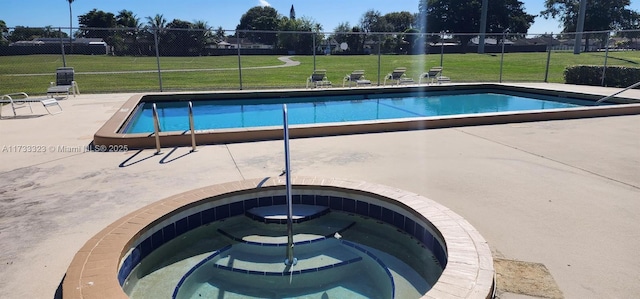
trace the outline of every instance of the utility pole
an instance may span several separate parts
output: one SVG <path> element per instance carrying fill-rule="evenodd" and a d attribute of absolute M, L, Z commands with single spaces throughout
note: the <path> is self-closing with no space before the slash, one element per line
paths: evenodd
<path fill-rule="evenodd" d="M 485 52 L 485 42 L 486 32 L 488 13 L 488 0 L 483 0 L 482 4 L 481 19 L 480 30 L 480 34 L 478 48 L 478 54 L 484 54 Z"/>
<path fill-rule="evenodd" d="M 576 33 L 576 37 L 574 47 L 574 54 L 580 54 L 581 50 L 582 39 L 582 35 L 584 30 L 584 25 L 586 14 L 586 7 L 587 5 L 586 0 L 580 0 L 580 7 L 578 20 Z"/>

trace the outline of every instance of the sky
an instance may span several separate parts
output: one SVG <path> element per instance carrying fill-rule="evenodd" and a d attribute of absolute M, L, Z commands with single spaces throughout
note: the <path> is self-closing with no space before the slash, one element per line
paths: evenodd
<path fill-rule="evenodd" d="M 208 25 L 214 28 L 220 28 L 234 30 L 242 15 L 254 6 L 271 6 L 278 11 L 281 15 L 288 16 L 292 4 L 295 8 L 297 18 L 306 17 L 322 25 L 325 32 L 331 32 L 341 23 L 349 22 L 352 26 L 357 25 L 363 14 L 370 9 L 376 10 L 383 14 L 393 12 L 408 11 L 415 14 L 418 10 L 418 0 L 370 0 L 364 1 L 328 0 L 315 1 L 303 0 L 234 0 L 230 1 L 218 0 L 96 0 L 76 0 L 72 3 L 73 21 L 73 28 L 78 26 L 78 15 L 85 14 L 93 9 L 101 10 L 115 14 L 124 9 L 132 11 L 142 23 L 146 23 L 146 17 L 162 14 L 169 23 L 174 19 L 179 19 L 192 22 L 197 21 L 206 21 Z M 22 26 L 35 27 L 51 26 L 56 27 L 69 27 L 69 6 L 67 0 L 0 0 L 0 20 L 4 20 L 8 27 Z M 529 30 L 529 34 L 557 33 L 562 30 L 557 20 L 547 20 L 538 16 Z M 524 4 L 524 8 L 527 13 L 537 16 L 544 8 L 544 0 L 521 0 Z M 629 8 L 636 11 L 640 11 L 640 0 L 632 0 Z"/>

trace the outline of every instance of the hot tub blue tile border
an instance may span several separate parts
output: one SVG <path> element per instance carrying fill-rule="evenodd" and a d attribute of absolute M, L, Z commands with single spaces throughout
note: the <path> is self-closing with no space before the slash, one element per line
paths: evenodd
<path fill-rule="evenodd" d="M 188 223 L 188 217 L 185 217 L 175 222 L 176 234 L 176 236 L 179 236 L 188 231 L 189 228 Z"/>
<path fill-rule="evenodd" d="M 258 206 L 260 207 L 269 206 L 273 205 L 273 202 L 272 197 L 262 197 L 258 198 Z"/>
<path fill-rule="evenodd" d="M 205 210 L 201 212 L 202 222 L 203 225 L 209 224 L 217 220 L 216 219 L 215 206 L 214 208 L 210 208 Z"/>
<path fill-rule="evenodd" d="M 125 258 L 118 272 L 118 279 L 122 286 L 134 267 L 156 249 L 188 231 L 207 224 L 230 217 L 245 214 L 247 210 L 252 208 L 286 203 L 286 197 L 281 195 L 253 198 L 214 207 L 194 213 L 165 226 L 141 242 L 135 247 L 130 255 Z M 446 266 L 447 260 L 446 249 L 441 246 L 437 239 L 425 228 L 409 218 L 399 213 L 378 205 L 345 197 L 314 195 L 293 195 L 292 200 L 296 203 L 310 204 L 329 207 L 326 213 L 332 210 L 342 211 L 352 213 L 382 221 L 395 227 L 400 231 L 413 237 L 432 252 L 442 267 Z M 315 240 L 300 242 L 300 244 L 314 242 L 325 238 L 320 238 Z M 265 246 L 281 246 L 278 244 L 261 244 Z M 236 238 L 230 235 L 227 237 Z"/>
<path fill-rule="evenodd" d="M 338 210 L 342 211 L 343 210 L 343 206 L 342 201 L 343 203 L 342 197 L 339 197 L 331 196 L 328 198 L 329 204 L 329 208 L 334 210 Z"/>
<path fill-rule="evenodd" d="M 316 195 L 315 198 L 315 205 L 322 206 L 330 207 L 329 206 L 329 196 L 324 196 Z"/>
<path fill-rule="evenodd" d="M 175 238 L 176 236 L 176 232 L 174 223 L 172 223 L 166 226 L 162 229 L 163 235 L 165 242 L 167 242 Z"/>

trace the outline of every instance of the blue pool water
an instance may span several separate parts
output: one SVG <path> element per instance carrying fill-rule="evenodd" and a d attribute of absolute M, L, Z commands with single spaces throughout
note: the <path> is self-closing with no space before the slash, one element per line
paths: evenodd
<path fill-rule="evenodd" d="M 364 121 L 451 115 L 566 108 L 586 106 L 586 102 L 573 99 L 533 96 L 535 95 L 511 95 L 499 93 L 433 94 L 404 94 L 386 94 L 315 97 L 283 98 L 251 100 L 205 100 L 193 101 L 195 130 L 203 130 L 275 126 L 282 126 L 282 104 L 287 103 L 289 125 Z M 189 131 L 188 106 L 186 101 L 156 102 L 160 121 L 160 131 Z M 123 129 L 122 133 L 150 133 L 154 131 L 152 112 L 152 103 L 144 101 Z"/>

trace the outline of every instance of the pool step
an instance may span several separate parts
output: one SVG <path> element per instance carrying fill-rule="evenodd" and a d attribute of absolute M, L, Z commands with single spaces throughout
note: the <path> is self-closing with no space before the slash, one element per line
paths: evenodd
<path fill-rule="evenodd" d="M 287 219 L 288 209 L 287 205 L 274 205 L 270 206 L 256 207 L 246 211 L 245 215 L 251 219 L 267 223 L 287 224 Z M 329 208 L 324 206 L 309 205 L 303 204 L 294 204 L 292 207 L 292 223 L 300 223 L 318 218 L 330 212 Z"/>
<path fill-rule="evenodd" d="M 186 273 L 175 288 L 173 298 L 188 296 L 197 289 L 197 294 L 213 292 L 238 290 L 249 292 L 246 288 L 238 288 L 237 282 L 251 279 L 253 288 L 259 295 L 275 291 L 293 294 L 302 290 L 310 290 L 321 295 L 335 288 L 348 290 L 356 284 L 363 283 L 366 288 L 359 291 L 353 290 L 355 294 L 360 293 L 366 296 L 366 292 L 371 292 L 372 285 L 377 290 L 368 297 L 380 295 L 384 298 L 395 298 L 395 284 L 387 266 L 366 247 L 347 241 L 330 238 L 311 244 L 296 246 L 294 254 L 298 261 L 293 267 L 284 264 L 285 255 L 284 248 L 271 246 L 259 247 L 253 244 L 243 243 L 235 244 L 219 251 L 199 263 Z M 195 283 L 212 290 L 196 288 Z M 345 297 L 344 293 L 336 297 Z"/>
<path fill-rule="evenodd" d="M 241 243 L 235 245 L 229 250 L 220 255 L 215 262 L 216 268 L 238 272 L 267 272 L 271 274 L 289 272 L 288 266 L 284 264 L 285 254 L 284 247 L 263 247 L 259 248 L 251 244 Z M 362 259 L 361 255 L 354 250 L 344 245 L 339 241 L 335 239 L 326 239 L 321 242 L 317 242 L 312 245 L 300 245 L 294 247 L 294 254 L 298 261 L 294 268 L 297 272 L 311 270 L 316 271 L 321 268 L 324 269 L 356 262 Z"/>
<path fill-rule="evenodd" d="M 222 229 L 218 229 L 219 233 L 234 241 L 244 243 L 263 246 L 272 246 L 279 247 L 287 245 L 286 225 L 267 223 L 260 221 L 253 222 L 247 222 L 240 225 L 230 225 Z M 355 225 L 354 221 L 347 219 L 336 219 L 333 217 L 320 217 L 322 218 L 309 219 L 303 223 L 299 223 L 294 226 L 294 231 L 293 240 L 295 245 L 312 243 L 334 237 L 336 233 L 341 234 Z M 324 215 L 327 215 L 329 210 L 317 210 Z M 266 209 L 262 211 L 266 213 Z"/>

